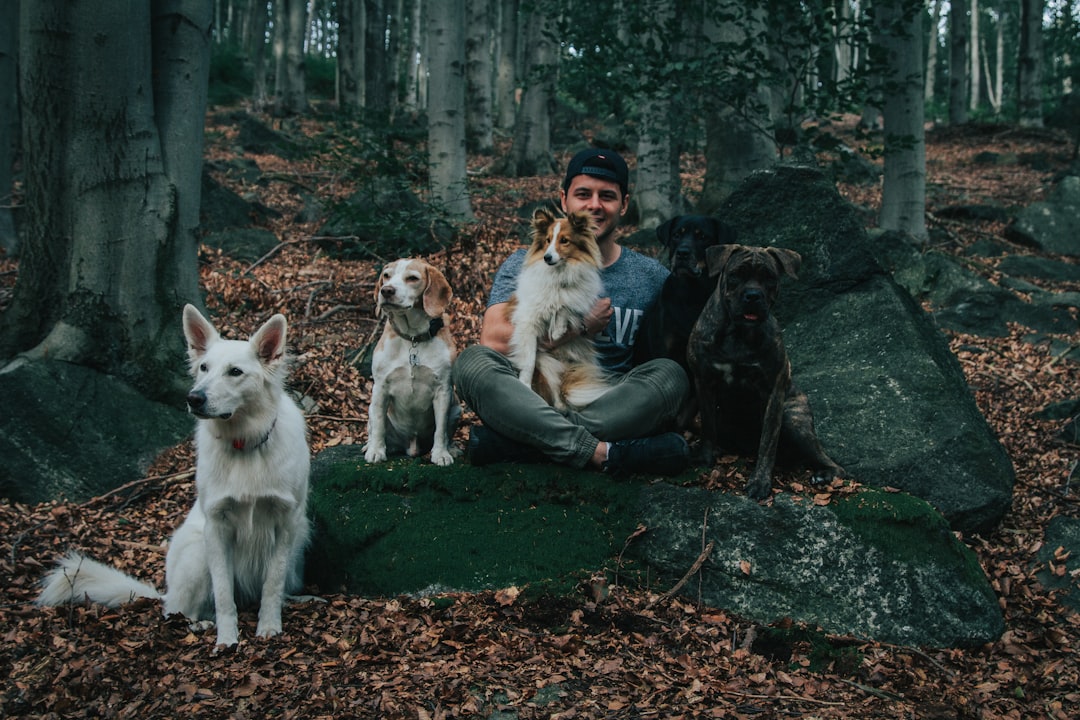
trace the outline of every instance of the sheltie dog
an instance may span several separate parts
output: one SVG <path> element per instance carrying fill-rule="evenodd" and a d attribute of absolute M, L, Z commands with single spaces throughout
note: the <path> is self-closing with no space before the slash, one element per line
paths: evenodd
<path fill-rule="evenodd" d="M 519 379 L 557 409 L 579 409 L 593 402 L 610 388 L 606 373 L 599 365 L 592 340 L 581 332 L 584 320 L 604 290 L 600 274 L 601 258 L 591 217 L 582 211 L 562 218 L 541 207 L 532 218 L 533 240 L 519 275 L 515 293 L 510 299 L 508 309 L 513 327 L 508 357 L 519 371 Z"/>

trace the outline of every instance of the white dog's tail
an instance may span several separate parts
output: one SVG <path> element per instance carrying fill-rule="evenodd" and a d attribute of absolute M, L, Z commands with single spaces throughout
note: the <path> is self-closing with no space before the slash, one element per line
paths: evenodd
<path fill-rule="evenodd" d="M 139 581 L 115 568 L 108 566 L 72 551 L 59 561 L 57 567 L 48 573 L 42 583 L 42 590 L 35 603 L 42 606 L 60 606 L 72 602 L 83 603 L 86 599 L 113 609 L 137 597 L 160 598 L 161 594 L 153 586 Z"/>

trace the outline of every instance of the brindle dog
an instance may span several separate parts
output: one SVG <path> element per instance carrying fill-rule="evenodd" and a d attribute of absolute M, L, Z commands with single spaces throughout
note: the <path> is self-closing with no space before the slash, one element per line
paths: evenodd
<path fill-rule="evenodd" d="M 711 465 L 713 443 L 746 454 L 757 453 L 757 463 L 745 487 L 750 498 L 760 500 L 769 495 L 778 449 L 784 461 L 798 462 L 814 468 L 816 482 L 844 475 L 844 470 L 825 453 L 816 436 L 808 398 L 791 383 L 791 369 L 778 323 L 770 311 L 783 276 L 796 277 L 802 257 L 790 249 L 727 245 L 710 248 L 707 258 L 710 276 L 720 275 L 715 289 L 691 333 L 688 345 L 688 358 L 701 414 L 701 432 L 707 464 Z"/>
<path fill-rule="evenodd" d="M 682 215 L 671 218 L 659 226 L 656 231 L 657 238 L 667 250 L 668 265 L 671 271 L 654 303 L 645 313 L 635 342 L 634 355 L 635 365 L 659 357 L 673 358 L 689 373 L 686 355 L 687 342 L 694 324 L 712 292 L 714 285 L 708 277 L 706 252 L 710 246 L 736 243 L 736 230 L 715 217 L 699 215 Z"/>

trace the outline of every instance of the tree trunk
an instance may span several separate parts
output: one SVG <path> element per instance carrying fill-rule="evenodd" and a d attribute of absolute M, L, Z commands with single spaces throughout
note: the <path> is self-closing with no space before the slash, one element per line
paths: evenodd
<path fill-rule="evenodd" d="M 413 116 L 420 108 L 421 86 L 423 82 L 420 71 L 421 66 L 419 59 L 423 53 L 422 39 L 423 5 L 422 0 L 411 0 L 407 4 L 410 15 L 408 40 L 404 62 L 403 75 L 405 84 L 402 103 L 404 112 Z"/>
<path fill-rule="evenodd" d="M 540 10 L 535 8 L 529 11 L 526 35 L 527 41 L 524 66 L 524 90 L 515 125 L 513 148 L 504 174 L 513 177 L 544 175 L 556 171 L 551 144 L 551 115 L 555 97 L 557 65 L 557 52 L 552 38 L 553 31 L 549 17 Z"/>
<path fill-rule="evenodd" d="M 944 0 L 932 0 L 931 24 L 929 31 L 924 90 L 924 99 L 926 103 L 930 103 L 934 100 L 937 65 L 937 57 L 939 41 L 939 30 L 941 13 Z"/>
<path fill-rule="evenodd" d="M 428 102 L 428 143 L 431 191 L 432 200 L 457 220 L 471 220 L 473 216 L 467 185 L 465 130 L 465 0 L 445 0 L 429 4 L 429 30 L 430 72 Z"/>
<path fill-rule="evenodd" d="M 491 0 L 467 0 L 466 72 L 466 138 L 470 151 L 488 156 L 494 152 L 492 112 L 493 79 L 492 74 L 493 66 L 492 59 L 493 11 Z"/>
<path fill-rule="evenodd" d="M 962 0 L 954 0 L 950 3 L 949 24 L 949 41 L 950 45 L 949 66 L 949 122 L 953 125 L 965 124 L 968 119 L 968 88 L 967 69 L 969 32 L 970 28 L 967 3 Z"/>
<path fill-rule="evenodd" d="M 1042 23 L 1044 0 L 1021 0 L 1020 41 L 1018 64 L 1018 80 L 1017 84 L 1019 124 L 1026 127 L 1043 127 L 1042 108 Z"/>
<path fill-rule="evenodd" d="M 284 27 L 283 48 L 283 76 L 278 100 L 280 113 L 287 115 L 302 114 L 308 112 L 308 101 L 306 92 L 305 59 L 304 43 L 307 32 L 307 0 L 278 0 L 277 4 Z"/>
<path fill-rule="evenodd" d="M 875 19 L 878 31 L 878 41 L 885 51 L 888 70 L 886 81 L 891 90 L 884 95 L 883 112 L 885 134 L 882 203 L 879 225 L 882 229 L 897 231 L 910 237 L 919 245 L 928 240 L 925 219 L 925 161 L 924 94 L 922 75 L 922 0 L 878 0 L 875 4 Z"/>
<path fill-rule="evenodd" d="M 655 228 L 674 215 L 675 199 L 678 195 L 679 185 L 677 154 L 672 133 L 672 104 L 670 88 L 649 82 L 646 76 L 642 85 L 649 89 L 641 93 L 639 98 L 640 108 L 639 139 L 637 156 L 638 168 L 635 191 L 640 213 L 639 226 L 644 229 Z M 643 37 L 646 46 L 665 47 L 660 31 L 674 19 L 674 0 L 648 0 L 644 11 L 653 19 L 653 23 Z M 660 54 L 667 58 L 671 53 L 661 50 Z M 647 69 L 651 66 L 646 61 L 642 69 Z"/>
<path fill-rule="evenodd" d="M 213 8 L 211 0 L 165 0 L 144 4 L 107 0 L 93 4 L 41 0 L 21 5 L 21 91 L 25 103 L 26 233 L 12 304 L 2 317 L 0 357 L 51 358 L 82 364 L 119 375 L 153 398 L 173 393 L 181 376 L 180 309 L 186 302 L 198 303 L 196 226 L 198 217 L 202 155 L 190 149 L 202 147 Z"/>
<path fill-rule="evenodd" d="M 18 131 L 18 117 L 16 97 L 18 37 L 17 31 L 19 12 L 19 0 L 9 0 L 0 6 L 0 249 L 12 256 L 16 252 L 17 238 L 12 212 L 13 196 L 13 142 Z"/>
<path fill-rule="evenodd" d="M 363 107 L 365 34 L 366 20 L 363 0 L 337 0 L 338 23 L 337 80 L 339 107 L 347 113 L 355 113 Z"/>
<path fill-rule="evenodd" d="M 509 134 L 514 128 L 517 107 L 518 49 L 519 23 L 518 0 L 508 0 L 497 4 L 499 9 L 498 20 L 498 46 L 494 97 L 496 106 L 495 126 L 499 130 Z"/>
<path fill-rule="evenodd" d="M 970 8 L 969 23 L 970 31 L 968 44 L 970 52 L 967 66 L 970 79 L 969 96 L 969 110 L 973 112 L 978 109 L 981 91 L 981 74 L 979 19 L 979 9 L 978 0 L 970 0 Z"/>
<path fill-rule="evenodd" d="M 386 37 L 388 27 L 384 0 L 365 0 L 366 9 L 365 78 L 364 106 L 368 116 L 378 122 L 388 122 L 390 110 Z"/>
<path fill-rule="evenodd" d="M 253 85 L 252 90 L 252 104 L 254 109 L 259 112 L 266 107 L 269 101 L 267 82 L 266 62 L 267 50 L 266 33 L 269 21 L 268 3 L 260 0 L 253 0 L 251 12 L 248 20 L 247 51 L 252 64 Z"/>
<path fill-rule="evenodd" d="M 706 118 L 706 146 L 705 150 L 706 174 L 698 210 L 704 212 L 713 212 L 720 207 L 724 199 L 753 171 L 774 166 L 777 158 L 777 145 L 770 132 L 772 120 L 769 116 L 771 98 L 768 89 L 757 86 L 747 93 L 747 102 L 740 108 L 727 106 L 709 111 Z M 740 22 L 726 21 L 718 25 L 707 23 L 706 32 L 710 37 L 732 46 L 740 46 L 747 42 L 764 43 L 767 37 L 761 16 L 738 10 L 743 5 L 733 0 L 723 0 L 720 4 L 725 14 L 737 12 Z"/>

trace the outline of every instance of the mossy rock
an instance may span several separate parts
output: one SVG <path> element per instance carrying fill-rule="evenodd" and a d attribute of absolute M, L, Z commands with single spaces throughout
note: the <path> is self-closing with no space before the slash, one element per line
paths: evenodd
<path fill-rule="evenodd" d="M 313 467 L 310 507 L 317 533 L 306 564 L 308 580 L 325 592 L 341 590 L 371 596 L 461 590 L 470 591 L 527 585 L 536 590 L 565 593 L 584 577 L 609 565 L 635 527 L 640 483 L 616 480 L 604 475 L 552 465 L 500 465 L 476 469 L 462 460 L 444 469 L 423 460 L 402 458 L 368 466 L 358 446 L 332 448 L 320 454 Z"/>

